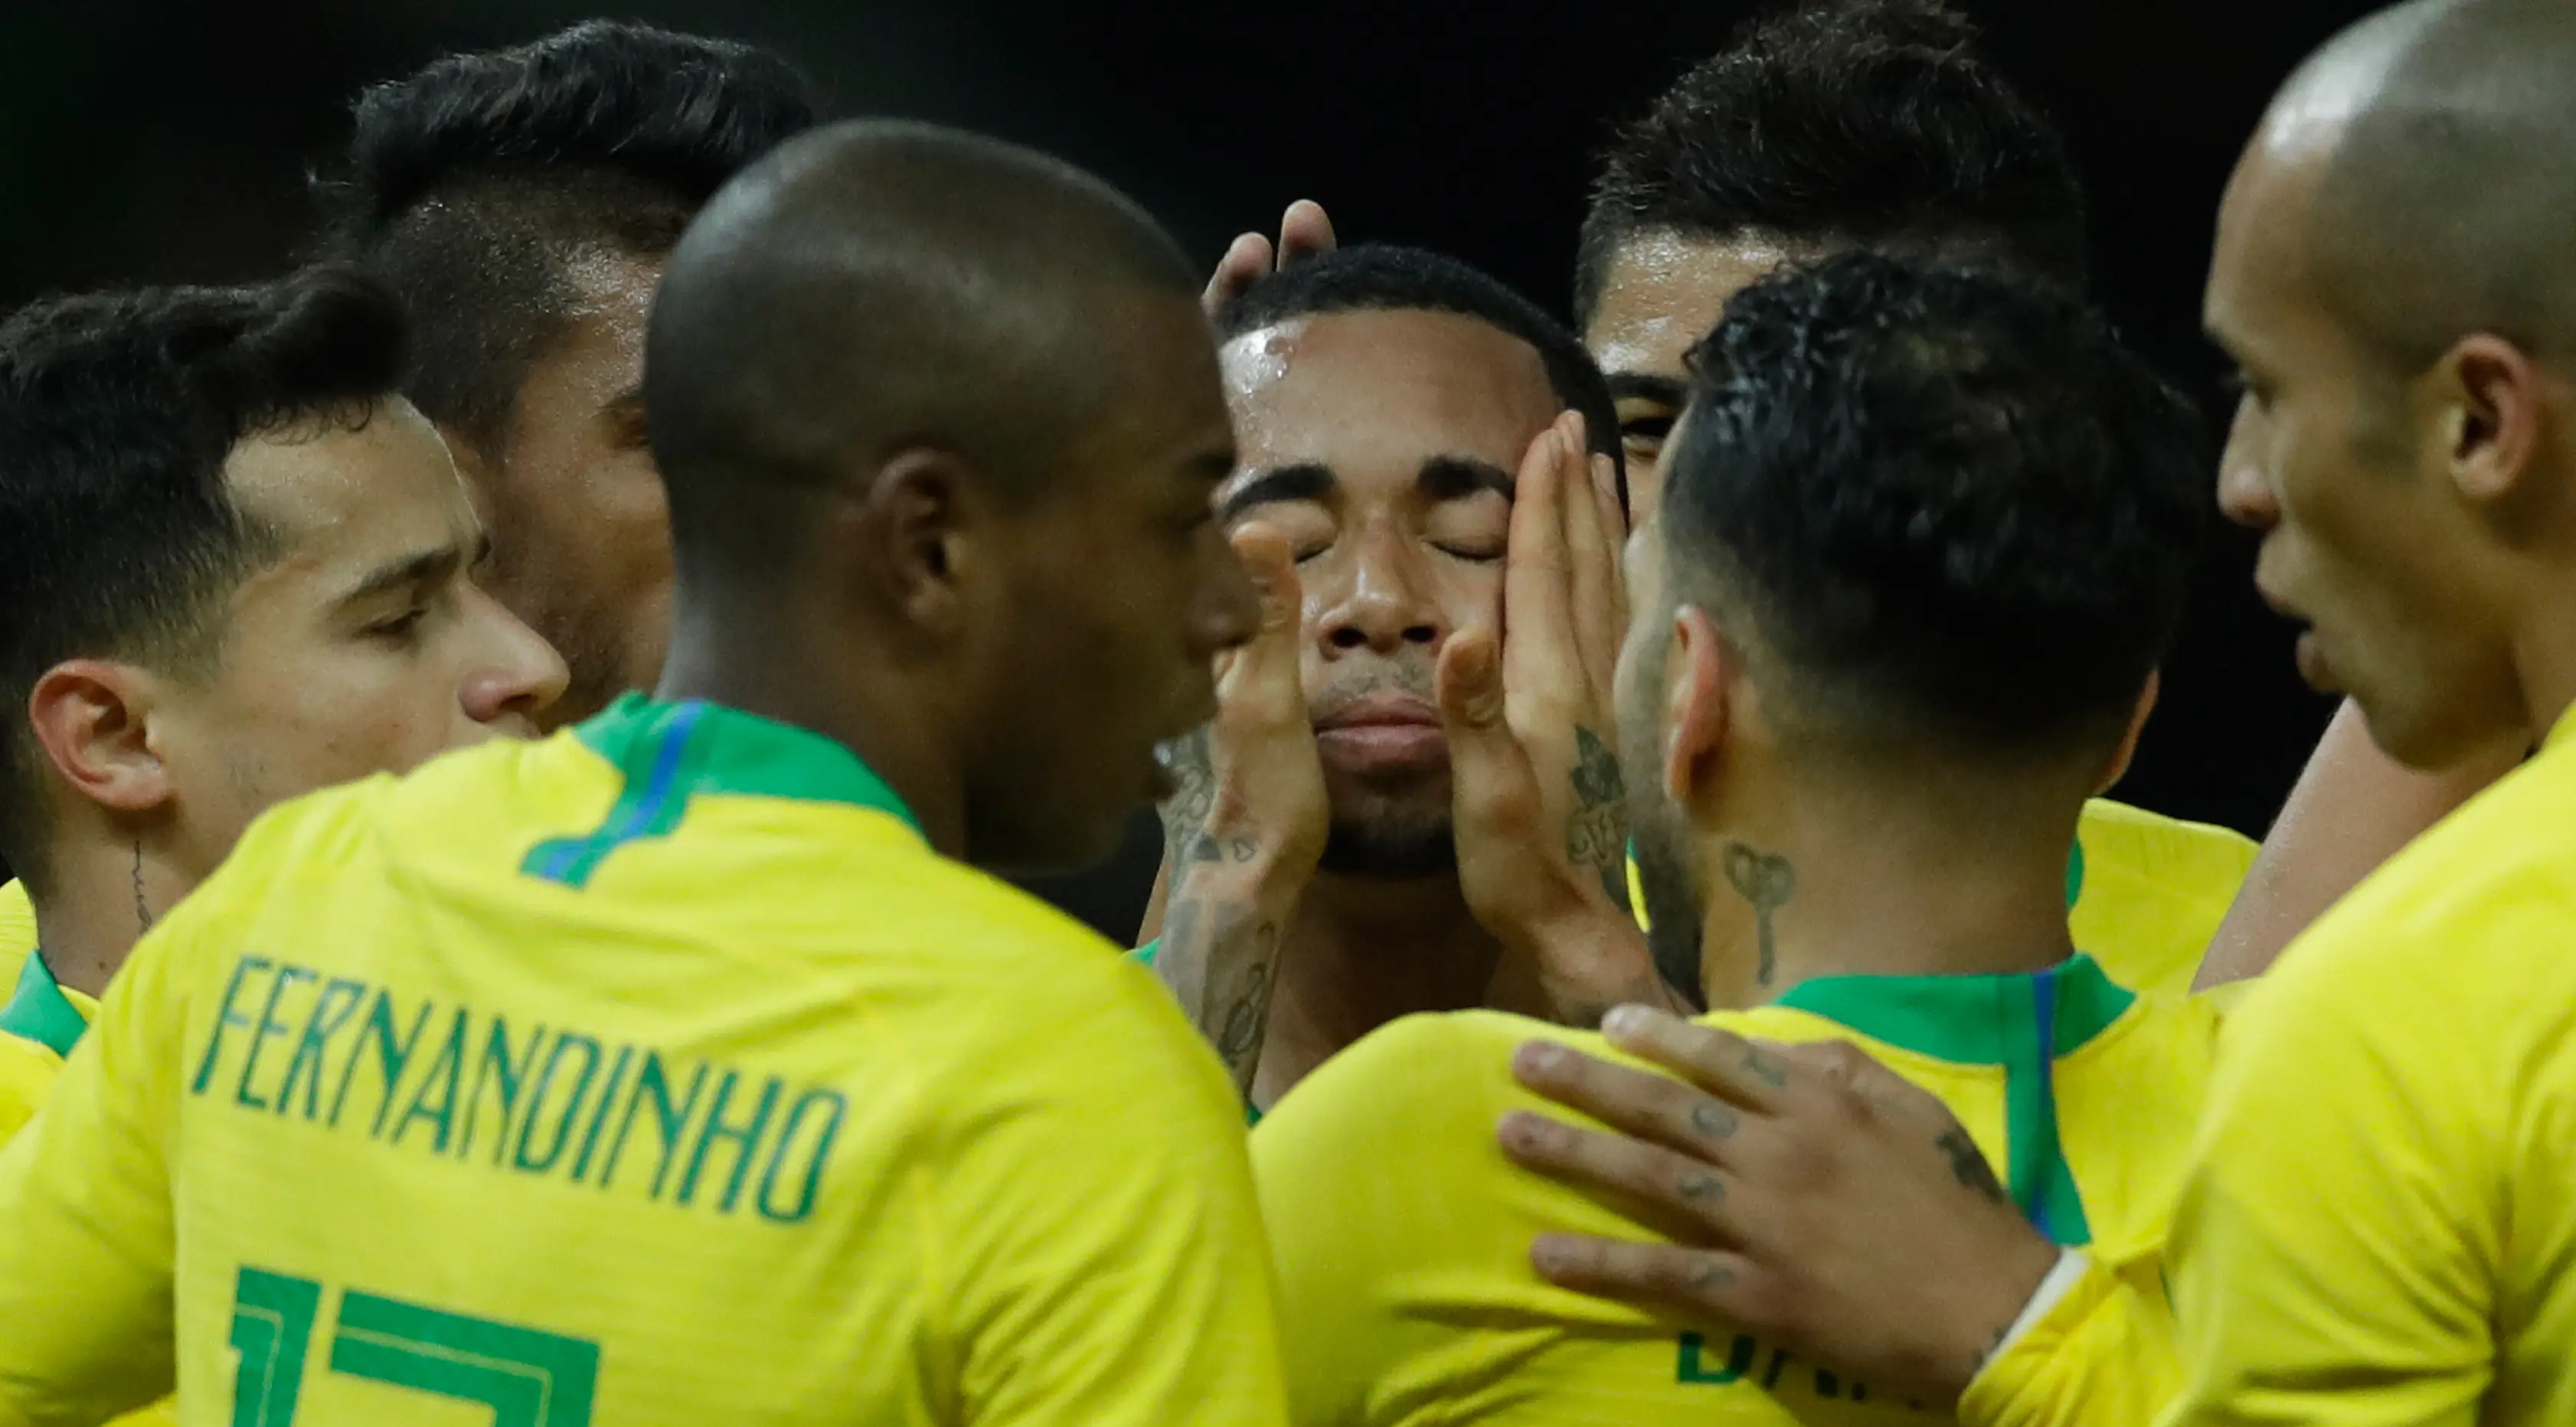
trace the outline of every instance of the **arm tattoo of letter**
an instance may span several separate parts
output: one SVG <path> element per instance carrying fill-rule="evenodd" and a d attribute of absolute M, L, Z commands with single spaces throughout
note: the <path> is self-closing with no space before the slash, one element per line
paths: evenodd
<path fill-rule="evenodd" d="M 1941 1134 L 1936 1143 L 1950 1158 L 1954 1174 L 1962 1185 L 1978 1192 L 1998 1204 L 2008 1202 L 2006 1193 L 1988 1162 L 1964 1130 L 1955 1127 Z"/>
<path fill-rule="evenodd" d="M 1764 986 L 1772 984 L 1776 975 L 1775 914 L 1793 898 L 1797 884 L 1794 867 L 1787 857 L 1767 854 L 1742 843 L 1730 843 L 1724 848 L 1724 874 L 1735 891 L 1756 909 L 1759 957 L 1758 982 Z"/>
<path fill-rule="evenodd" d="M 1590 729 L 1576 727 L 1577 763 L 1571 775 L 1576 802 L 1567 830 L 1567 853 L 1575 865 L 1592 869 L 1613 906 L 1628 908 L 1624 782 L 1614 750 Z"/>

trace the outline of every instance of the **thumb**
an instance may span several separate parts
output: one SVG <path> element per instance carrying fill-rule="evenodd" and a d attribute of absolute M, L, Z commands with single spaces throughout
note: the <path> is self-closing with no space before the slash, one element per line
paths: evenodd
<path fill-rule="evenodd" d="M 1436 672 L 1437 698 L 1444 724 L 1451 739 L 1453 762 L 1467 742 L 1480 742 L 1504 730 L 1505 697 L 1498 643 L 1492 630 L 1478 625 L 1460 631 L 1447 642 L 1439 657 Z"/>
<path fill-rule="evenodd" d="M 1260 600 L 1259 627 L 1250 642 L 1231 652 L 1220 673 L 1220 701 L 1230 708 L 1254 707 L 1264 721 L 1303 721 L 1305 713 L 1300 666 L 1302 615 L 1302 590 L 1289 540 L 1274 527 L 1255 520 L 1234 531 L 1230 541 Z"/>

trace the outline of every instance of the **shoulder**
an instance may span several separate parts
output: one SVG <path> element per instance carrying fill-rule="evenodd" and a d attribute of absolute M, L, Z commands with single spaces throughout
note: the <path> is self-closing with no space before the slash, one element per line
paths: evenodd
<path fill-rule="evenodd" d="M 5 1145 L 31 1119 L 63 1066 L 63 1058 L 47 1047 L 15 1035 L 0 1032 L 0 1145 Z"/>
<path fill-rule="evenodd" d="M 2144 874 L 2189 882 L 2240 881 L 2259 850 L 2257 842 L 2230 828 L 2165 816 L 2105 798 L 2087 801 L 2079 823 L 2079 837 L 2088 858 L 2109 857 Z"/>
<path fill-rule="evenodd" d="M 1510 1108 L 1544 1108 L 1512 1078 L 1511 1061 L 1516 1048 L 1535 1039 L 1552 1041 L 1614 1059 L 1602 1037 L 1525 1017 L 1480 1010 L 1407 1016 L 1384 1026 L 1327 1061 L 1280 1100 L 1252 1131 L 1254 1166 L 1268 1196 L 1274 1180 L 1320 1176 L 1378 1182 L 1391 1178 L 1445 1178 L 1456 1172 L 1460 1156 L 1487 1157 L 1498 1117 Z"/>

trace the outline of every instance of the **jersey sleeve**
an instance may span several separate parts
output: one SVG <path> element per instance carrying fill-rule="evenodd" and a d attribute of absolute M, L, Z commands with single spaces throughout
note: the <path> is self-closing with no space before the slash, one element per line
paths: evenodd
<path fill-rule="evenodd" d="M 2481 1070 L 2479 1015 L 2448 1001 L 2431 971 L 2445 959 L 2432 947 L 2400 948 L 2420 969 L 2388 975 L 2392 955 L 2291 957 L 2230 1016 L 2173 1232 L 2174 1302 L 2188 1379 L 2170 1424 L 2302 1423 L 2336 1427 L 2470 1427 L 2494 1363 L 2490 1283 L 2502 1246 L 2499 1214 L 2489 1200 L 2509 1093 Z"/>
<path fill-rule="evenodd" d="M 2088 1258 L 2082 1276 L 2041 1318 L 1986 1365 L 1962 1397 L 1957 1417 L 1963 1427 L 2150 1427 L 2180 1391 L 2181 1367 L 2170 1310 L 2158 1295 L 2140 1290 L 2102 1262 Z"/>
<path fill-rule="evenodd" d="M 1246 1157 L 1242 1112 L 1221 1069 L 1147 970 L 1102 951 L 1100 969 L 1114 974 L 1105 995 L 1059 993 L 1027 1008 L 1003 1066 L 978 1069 L 977 1106 L 943 1105 L 938 1113 L 958 1122 L 931 1186 L 946 1339 L 960 1398 L 956 1420 L 984 1427 L 1080 1423 L 1088 1427 L 1286 1427 L 1268 1262 Z"/>
<path fill-rule="evenodd" d="M 169 1160 L 184 1013 L 170 993 L 164 953 L 201 927 L 183 908 L 140 945 L 102 1000 L 96 1020 L 47 1093 L 43 1109 L 0 1155 L 0 1325 L 0 1424 L 92 1424 L 170 1393 L 174 1380 L 172 1301 L 173 1237 Z"/>

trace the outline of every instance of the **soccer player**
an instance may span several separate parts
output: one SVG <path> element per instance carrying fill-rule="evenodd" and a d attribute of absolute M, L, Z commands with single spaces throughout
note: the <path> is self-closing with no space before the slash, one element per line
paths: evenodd
<path fill-rule="evenodd" d="M 1490 277 L 1434 253 L 1362 246 L 1310 259 L 1256 283 L 1221 309 L 1222 355 L 1242 451 L 1219 502 L 1229 526 L 1258 522 L 1283 549 L 1276 567 L 1255 561 L 1284 616 L 1230 661 L 1220 721 L 1181 751 L 1179 794 L 1166 805 L 1168 906 L 1149 954 L 1261 1107 L 1367 1031 L 1408 1012 L 1489 1005 L 1503 953 L 1463 898 L 1452 840 L 1448 749 L 1435 699 L 1434 663 L 1453 634 L 1497 621 L 1515 476 L 1534 447 L 1569 460 L 1593 510 L 1605 599 L 1618 526 L 1608 393 L 1572 335 Z M 1576 815 L 1608 830 L 1593 841 L 1594 875 L 1617 889 L 1620 840 L 1605 662 L 1587 738 L 1598 796 Z M 1595 451 L 1566 448 L 1568 410 L 1587 416 Z M 1601 603 L 1599 648 L 1615 649 L 1616 625 Z M 1621 998 L 1624 987 L 1602 996 L 1593 1018 Z"/>
<path fill-rule="evenodd" d="M 0 1142 L 30 1118 L 137 937 L 216 867 L 252 818 L 274 802 L 505 732 L 526 735 L 565 679 L 555 654 L 471 582 L 482 539 L 463 486 L 436 432 L 394 390 L 402 355 L 402 314 L 389 292 L 346 270 L 322 269 L 256 288 L 148 290 L 39 301 L 0 324 L 0 607 L 0 706 L 27 711 L 0 735 L 0 850 L 25 876 L 44 949 L 24 961 L 0 1010 Z"/>
<path fill-rule="evenodd" d="M 1410 1018 L 1380 1031 L 1310 1077 L 1253 1132 L 1254 1162 L 1280 1274 L 1295 1416 L 1309 1423 L 1914 1421 L 1926 1408 L 1997 1423 L 2069 1396 L 2097 1408 L 2169 1385 L 2174 1369 L 2158 1274 L 2164 1220 L 2217 1028 L 2206 1004 L 2130 993 L 2069 940 L 2062 849 L 2181 616 L 2205 481 L 2187 409 L 2072 298 L 2031 278 L 1936 269 L 1857 252 L 1745 288 L 1694 357 L 1692 404 L 1670 447 L 1660 514 L 1629 541 L 1631 628 L 1619 662 L 1618 705 L 1635 834 L 1657 920 L 1690 921 L 1754 885 L 1763 890 L 1758 945 L 1770 1005 L 1711 1022 L 1776 1041 L 1852 1040 L 1939 1096 L 1968 1128 L 1945 1136 L 1953 1205 L 2005 1247 L 2001 1273 L 1955 1276 L 1922 1259 L 1887 1277 L 1907 1321 L 1948 1335 L 1948 1348 L 1852 1373 L 1772 1339 L 1675 1333 L 1654 1315 L 1550 1287 L 1527 1266 L 1534 1235 L 1617 1225 L 1616 1203 L 1517 1172 L 1497 1151 L 1490 1128 L 1506 1110 L 1536 1103 L 1509 1076 L 1514 1047 L 1541 1027 L 1491 1012 Z M 1779 1052 L 1754 1051 L 1746 1105 L 1709 1101 L 1669 1130 L 1757 1148 L 1784 1072 Z M 2027 1335 L 1975 1371 L 2045 1277 L 2073 1277 L 2090 1338 Z M 1703 1168 L 1680 1186 L 1687 1203 L 1757 1228 L 1800 1209 L 1795 1193 L 1744 1193 L 1726 1169 Z M 1710 1001 L 1727 1004 L 1737 973 L 1713 960 L 1703 970 Z M 1599 1046 L 1598 1037 L 1554 1030 L 1556 1043 Z"/>
<path fill-rule="evenodd" d="M 2176 1423 L 2513 1424 L 2576 1421 L 2576 1155 L 2563 1128 L 2576 1113 L 2576 1063 L 2565 1028 L 2576 995 L 2576 751 L 2567 724 L 2576 696 L 2576 346 L 2576 265 L 2566 249 L 2576 169 L 2576 11 L 2545 0 L 2440 0 L 2384 10 L 2325 45 L 2277 96 L 2229 182 L 2204 307 L 2209 328 L 2246 377 L 2219 489 L 2227 512 L 2264 535 L 2255 577 L 2269 602 L 2307 625 L 2297 657 L 2308 681 L 2352 696 L 2377 743 L 2406 763 L 2431 768 L 2491 742 L 2543 745 L 2534 759 L 2407 848 L 2300 938 L 2235 1016 L 2176 1222 L 2174 1294 L 2192 1380 Z"/>
<path fill-rule="evenodd" d="M 572 689 L 539 715 L 549 728 L 594 714 L 622 691 L 652 686 L 667 642 L 671 569 L 664 499 L 646 443 L 639 384 L 645 317 L 655 282 L 681 227 L 721 182 L 784 138 L 814 124 L 821 110 L 808 82 L 781 58 L 756 48 L 620 22 L 590 21 L 523 47 L 442 58 L 412 77 L 371 88 L 358 101 L 350 151 L 320 188 L 334 251 L 391 285 L 409 310 L 412 334 L 403 393 L 438 425 L 466 474 L 494 547 L 484 584 L 570 660 Z M 0 884 L 0 985 L 11 984 L 36 934 L 22 885 Z"/>
<path fill-rule="evenodd" d="M 543 743 L 482 749 L 280 808 L 136 950 L 44 1117 L 0 1158 L 0 1423 L 84 1421 L 171 1386 L 191 1412 L 255 1421 L 449 1422 L 463 1407 L 530 1422 L 1284 1424 L 1263 1245 L 1232 1088 L 1152 977 L 1102 940 L 976 868 L 1068 864 L 1094 856 L 1164 783 L 1153 748 L 1209 717 L 1211 659 L 1248 635 L 1257 607 L 1210 506 L 1234 452 L 1214 350 L 1186 261 L 1148 217 L 1091 177 L 1029 152 L 925 126 L 849 123 L 791 141 L 719 193 L 672 254 L 647 335 L 646 397 L 678 555 L 673 645 L 660 686 Z"/>
<path fill-rule="evenodd" d="M 448 56 L 359 97 L 348 153 L 318 189 L 334 250 L 390 283 L 410 310 L 415 336 L 404 391 L 448 436 L 494 540 L 487 587 L 564 653 L 572 687 L 549 715 L 549 726 L 586 719 L 624 692 L 654 686 L 668 638 L 672 572 L 664 497 L 645 438 L 640 376 L 647 308 L 673 243 L 707 197 L 747 164 L 819 119 L 820 103 L 806 79 L 769 51 L 625 22 L 590 21 L 515 49 Z"/>
<path fill-rule="evenodd" d="M 1652 509 L 1661 486 L 1661 450 L 1688 383 L 1682 361 L 1738 290 L 1781 264 L 1858 246 L 2018 265 L 2076 287 L 2086 279 L 2083 195 L 2061 136 L 1975 49 L 1973 28 L 1936 0 L 1819 0 L 1753 24 L 1726 49 L 1685 74 L 1621 131 L 1601 160 L 1579 246 L 1575 285 L 1576 322 L 1617 397 L 1632 492 L 1641 512 Z M 2065 878 L 2075 935 L 2124 985 L 2186 989 L 2256 850 L 2237 833 L 2100 800 L 2088 806 Z M 1730 955 L 1754 935 L 1748 914 L 1719 924 Z M 2105 767 L 2105 789 L 2126 769 L 2126 753 Z M 2151 682 L 2137 712 L 2142 727 L 2155 693 Z"/>

